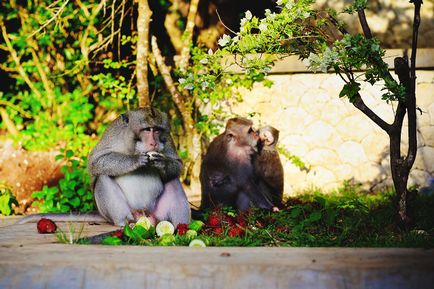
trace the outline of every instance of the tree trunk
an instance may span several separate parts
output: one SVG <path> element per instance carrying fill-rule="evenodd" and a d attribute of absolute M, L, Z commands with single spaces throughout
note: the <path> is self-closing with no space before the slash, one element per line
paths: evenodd
<path fill-rule="evenodd" d="M 151 101 L 149 95 L 148 72 L 149 39 L 149 26 L 152 16 L 152 12 L 149 7 L 148 0 L 138 0 L 138 11 L 137 28 L 138 32 L 137 49 L 137 64 L 136 68 L 137 74 L 137 87 L 138 99 L 139 107 L 147 107 L 151 106 Z"/>
<path fill-rule="evenodd" d="M 188 14 L 186 28 L 183 34 L 183 47 L 181 53 L 180 62 L 178 67 L 181 71 L 185 71 L 188 65 L 188 64 L 190 57 L 190 48 L 193 36 L 193 32 L 195 24 L 195 20 L 197 12 L 199 1 L 200 0 L 192 0 L 190 1 L 189 12 Z"/>

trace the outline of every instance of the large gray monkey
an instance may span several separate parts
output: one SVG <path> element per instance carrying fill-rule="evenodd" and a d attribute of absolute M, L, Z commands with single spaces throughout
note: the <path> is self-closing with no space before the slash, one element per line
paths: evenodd
<path fill-rule="evenodd" d="M 91 152 L 88 159 L 88 169 L 92 179 L 91 183 L 92 189 L 99 214 L 110 223 L 120 226 L 124 225 L 126 220 L 135 222 L 142 214 L 148 214 L 153 222 L 164 220 L 169 220 L 175 225 L 190 222 L 190 210 L 186 195 L 179 180 L 182 164 L 174 146 L 166 114 L 151 108 L 141 108 L 124 113 L 119 117 L 107 128 L 100 141 Z M 65 215 L 61 218 L 57 218 L 58 214 L 40 214 L 38 215 L 62 221 L 75 221 L 74 217 L 86 218 L 87 214 L 79 215 Z M 24 224 L 26 218 L 33 217 L 29 215 L 18 222 Z M 89 215 L 88 220 L 94 220 L 95 215 Z"/>

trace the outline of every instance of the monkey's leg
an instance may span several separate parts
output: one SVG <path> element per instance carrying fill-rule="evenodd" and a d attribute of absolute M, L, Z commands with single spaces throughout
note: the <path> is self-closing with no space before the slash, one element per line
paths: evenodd
<path fill-rule="evenodd" d="M 191 219 L 190 214 L 191 213 L 190 208 L 185 192 L 182 187 L 181 183 L 178 179 L 174 179 L 166 183 L 165 183 L 163 192 L 158 199 L 152 214 L 158 221 L 167 220 L 171 222 L 175 227 L 180 223 L 185 224 L 189 224 Z"/>
<path fill-rule="evenodd" d="M 114 179 L 105 175 L 103 175 L 98 177 L 95 184 L 94 195 L 97 207 L 100 214 L 106 219 L 115 225 L 119 226 L 123 226 L 126 220 L 130 221 L 134 221 L 134 217 L 129 207 L 126 199 L 124 194 L 119 186 Z"/>

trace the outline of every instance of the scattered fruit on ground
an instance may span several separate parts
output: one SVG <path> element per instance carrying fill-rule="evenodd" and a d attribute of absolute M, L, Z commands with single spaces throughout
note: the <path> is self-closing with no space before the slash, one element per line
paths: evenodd
<path fill-rule="evenodd" d="M 193 240 L 189 243 L 189 247 L 206 247 L 205 243 L 201 240 L 199 239 L 195 239 Z"/>
<path fill-rule="evenodd" d="M 50 219 L 45 218 L 41 218 L 37 223 L 37 229 L 40 234 L 44 234 L 53 233 L 56 231 L 57 227 L 57 225 Z"/>
<path fill-rule="evenodd" d="M 173 235 L 175 230 L 174 226 L 168 221 L 162 221 L 158 223 L 156 227 L 156 232 L 159 237 L 163 236 L 164 234 L 168 234 Z"/>
<path fill-rule="evenodd" d="M 178 235 L 185 235 L 187 233 L 188 229 L 188 224 L 178 224 L 178 225 L 176 230 Z"/>
<path fill-rule="evenodd" d="M 152 226 L 151 221 L 145 216 L 143 216 L 139 218 L 135 224 L 135 226 L 141 226 L 147 230 Z"/>

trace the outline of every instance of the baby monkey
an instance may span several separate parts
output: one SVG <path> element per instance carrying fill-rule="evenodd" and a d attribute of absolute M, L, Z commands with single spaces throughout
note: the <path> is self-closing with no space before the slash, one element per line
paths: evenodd
<path fill-rule="evenodd" d="M 270 196 L 273 203 L 276 207 L 281 207 L 282 205 L 284 182 L 284 176 L 283 167 L 276 146 L 280 132 L 275 128 L 271 126 L 266 126 L 261 128 L 258 131 L 259 136 L 258 153 L 253 160 L 255 174 L 258 180 L 258 185 L 261 191 Z"/>

